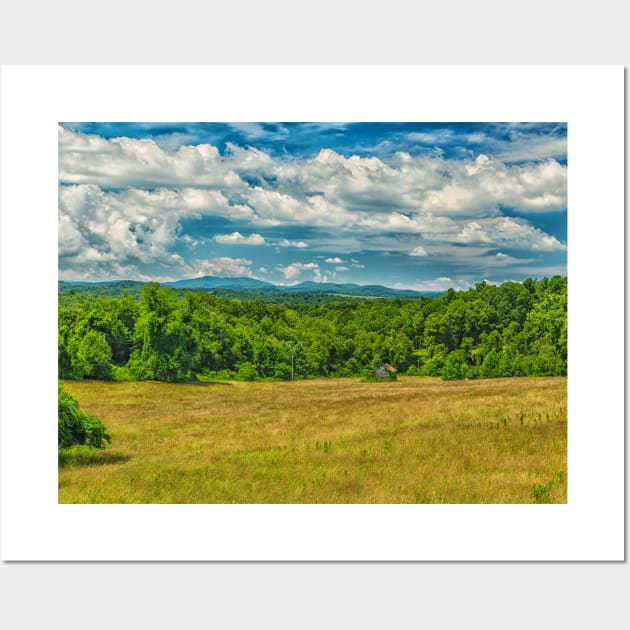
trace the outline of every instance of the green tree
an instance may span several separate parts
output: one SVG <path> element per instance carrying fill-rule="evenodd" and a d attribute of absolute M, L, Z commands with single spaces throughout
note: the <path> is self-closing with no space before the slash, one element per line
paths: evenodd
<path fill-rule="evenodd" d="M 443 344 L 436 344 L 422 350 L 421 353 L 421 374 L 427 376 L 441 376 L 442 371 L 449 353 L 447 347 Z"/>
<path fill-rule="evenodd" d="M 197 350 L 197 339 L 183 318 L 186 308 L 178 302 L 176 293 L 168 289 L 160 287 L 157 283 L 146 283 L 141 295 L 141 313 L 136 323 L 134 332 L 138 347 L 131 357 L 130 366 L 133 372 L 138 378 L 168 381 L 179 381 L 191 378 L 191 366 L 194 362 Z"/>
<path fill-rule="evenodd" d="M 76 343 L 76 350 L 73 361 L 72 374 L 74 378 L 92 378 L 104 380 L 111 380 L 112 372 L 112 353 L 103 333 L 94 330 L 90 330 Z"/>
<path fill-rule="evenodd" d="M 461 351 L 455 351 L 448 354 L 441 373 L 442 380 L 455 380 L 464 378 L 466 376 L 467 370 Z"/>
<path fill-rule="evenodd" d="M 248 362 L 244 362 L 237 366 L 236 375 L 236 380 L 249 381 L 253 381 L 257 379 L 258 375 L 255 367 L 252 363 Z"/>
<path fill-rule="evenodd" d="M 491 349 L 485 356 L 479 371 L 480 376 L 483 378 L 493 378 L 499 376 L 499 367 L 500 355 L 495 349 Z"/>
<path fill-rule="evenodd" d="M 104 425 L 99 419 L 82 411 L 76 398 L 63 389 L 63 382 L 58 382 L 58 448 L 65 448 L 79 444 L 100 448 L 104 446 L 104 442 L 110 442 L 111 438 L 107 433 Z"/>
<path fill-rule="evenodd" d="M 295 296 L 290 294 L 252 299 L 248 293 L 218 295 L 189 291 L 182 294 L 149 282 L 133 296 L 103 297 L 98 290 L 59 293 L 58 375 L 68 378 L 134 378 L 184 382 L 198 376 L 247 378 L 287 378 L 292 361 L 294 376 L 353 376 L 389 360 L 400 373 L 454 377 L 567 374 L 567 279 L 555 276 L 550 280 L 532 280 L 495 286 L 482 283 L 467 291 L 450 291 L 439 298 L 423 297 L 418 300 L 382 299 L 367 300 L 347 299 L 336 296 Z"/>

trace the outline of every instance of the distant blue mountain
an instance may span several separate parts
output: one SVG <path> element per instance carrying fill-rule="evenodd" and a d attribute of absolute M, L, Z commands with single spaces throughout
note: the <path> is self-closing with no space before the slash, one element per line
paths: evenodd
<path fill-rule="evenodd" d="M 357 297 L 388 297 L 415 298 L 428 294 L 415 291 L 394 289 L 378 285 L 372 285 L 364 286 L 352 283 L 339 284 L 335 283 L 323 283 L 307 281 L 291 286 L 281 286 L 245 277 L 222 277 L 206 276 L 201 278 L 187 279 L 162 284 L 179 289 L 201 289 L 210 290 L 217 289 L 241 291 L 253 291 L 263 293 L 316 294 L 333 294 Z"/>
<path fill-rule="evenodd" d="M 214 289 L 249 290 L 260 290 L 262 289 L 275 290 L 276 286 L 272 284 L 258 280 L 246 277 L 227 277 L 206 276 L 202 277 L 161 283 L 165 286 L 182 289 L 205 289 L 209 290 Z"/>
<path fill-rule="evenodd" d="M 410 290 L 396 289 L 378 285 L 360 285 L 353 283 L 321 283 L 309 281 L 290 286 L 277 285 L 247 277 L 227 277 L 206 276 L 201 277 L 161 283 L 164 286 L 181 290 L 224 291 L 232 291 L 257 295 L 268 296 L 280 294 L 307 295 L 336 295 L 352 297 L 377 298 L 393 298 L 416 299 L 424 295 L 436 296 L 443 292 L 421 292 Z M 119 280 L 110 282 L 77 282 L 59 281 L 59 291 L 80 287 L 85 290 L 92 286 L 102 289 L 139 289 L 144 283 L 140 282 Z"/>
<path fill-rule="evenodd" d="M 318 293 L 337 294 L 358 297 L 382 297 L 417 298 L 424 294 L 417 291 L 394 289 L 378 285 L 368 285 L 325 283 L 320 283 L 308 281 L 289 287 L 284 287 L 280 289 L 287 293 Z"/>

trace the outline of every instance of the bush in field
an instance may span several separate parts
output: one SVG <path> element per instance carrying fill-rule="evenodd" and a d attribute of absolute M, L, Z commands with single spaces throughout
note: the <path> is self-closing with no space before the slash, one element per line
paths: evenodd
<path fill-rule="evenodd" d="M 478 367 L 476 366 L 469 366 L 466 371 L 465 376 L 465 378 L 473 380 L 473 379 L 477 379 L 480 378 L 480 371 Z"/>
<path fill-rule="evenodd" d="M 78 444 L 99 448 L 104 446 L 104 441 L 110 442 L 110 437 L 106 432 L 106 428 L 99 419 L 80 410 L 78 400 L 63 389 L 63 383 L 59 381 L 58 388 L 58 448 L 66 448 Z"/>
<path fill-rule="evenodd" d="M 258 376 L 255 366 L 249 362 L 244 362 L 238 365 L 236 376 L 236 380 L 248 381 L 252 381 L 257 380 Z"/>
<path fill-rule="evenodd" d="M 441 373 L 442 380 L 456 380 L 465 378 L 467 370 L 467 367 L 461 357 L 459 352 L 451 352 L 447 357 Z"/>

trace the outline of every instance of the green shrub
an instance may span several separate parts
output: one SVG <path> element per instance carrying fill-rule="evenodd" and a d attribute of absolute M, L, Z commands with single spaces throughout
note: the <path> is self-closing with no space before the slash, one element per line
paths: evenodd
<path fill-rule="evenodd" d="M 443 368 L 441 372 L 441 376 L 443 380 L 457 380 L 462 379 L 465 377 L 467 369 L 458 352 L 451 352 L 447 357 Z"/>
<path fill-rule="evenodd" d="M 274 366 L 273 377 L 280 380 L 290 380 L 292 375 L 292 371 L 291 366 L 283 362 L 279 362 Z"/>
<path fill-rule="evenodd" d="M 244 362 L 239 364 L 237 369 L 236 378 L 237 380 L 246 381 L 253 381 L 257 380 L 258 376 L 255 366 L 249 362 Z"/>
<path fill-rule="evenodd" d="M 478 379 L 480 376 L 480 371 L 478 367 L 476 366 L 468 366 L 465 376 L 465 378 L 470 379 Z"/>
<path fill-rule="evenodd" d="M 223 369 L 216 372 L 215 380 L 223 381 L 226 380 L 234 380 L 236 374 L 233 370 L 227 369 Z"/>
<path fill-rule="evenodd" d="M 549 497 L 550 491 L 550 487 L 542 484 L 535 484 L 532 488 L 532 498 L 534 503 L 549 503 L 550 501 Z"/>
<path fill-rule="evenodd" d="M 481 378 L 495 378 L 499 376 L 499 364 L 500 358 L 498 353 L 492 348 L 484 358 L 483 362 L 480 368 L 480 374 Z"/>
<path fill-rule="evenodd" d="M 134 376 L 128 366 L 117 366 L 112 366 L 112 371 L 111 375 L 113 380 L 119 382 L 124 382 L 136 380 Z"/>
<path fill-rule="evenodd" d="M 103 441 L 110 442 L 110 437 L 106 432 L 106 428 L 99 419 L 80 410 L 78 400 L 63 389 L 63 382 L 58 382 L 58 448 L 66 448 L 78 444 L 100 448 L 104 446 Z"/>

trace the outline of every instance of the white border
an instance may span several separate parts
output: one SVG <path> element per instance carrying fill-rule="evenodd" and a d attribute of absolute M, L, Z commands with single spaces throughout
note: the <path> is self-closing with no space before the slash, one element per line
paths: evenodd
<path fill-rule="evenodd" d="M 4 67 L 2 73 L 2 266 L 2 315 L 1 552 L 3 560 L 620 560 L 624 558 L 623 269 L 623 67 L 275 67 Z M 54 422 L 56 360 L 57 122 L 62 120 L 231 121 L 512 121 L 567 121 L 569 125 L 569 504 L 560 506 L 246 506 L 152 506 L 58 505 Z"/>

